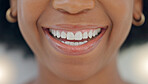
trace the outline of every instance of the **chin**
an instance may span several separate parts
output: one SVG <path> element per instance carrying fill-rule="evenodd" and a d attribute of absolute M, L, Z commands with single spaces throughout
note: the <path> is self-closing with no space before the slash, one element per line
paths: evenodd
<path fill-rule="evenodd" d="M 53 73 L 58 77 L 64 80 L 71 81 L 76 81 L 74 82 L 79 81 L 80 81 L 88 79 L 94 75 L 97 71 L 96 69 L 91 70 L 86 68 L 87 67 L 82 68 L 81 66 L 71 66 L 72 68 L 67 67 L 69 68 L 65 68 L 54 70 L 54 72 Z"/>

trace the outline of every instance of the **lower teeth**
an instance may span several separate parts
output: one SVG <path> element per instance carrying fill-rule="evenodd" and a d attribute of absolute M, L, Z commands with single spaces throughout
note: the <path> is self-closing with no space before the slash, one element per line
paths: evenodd
<path fill-rule="evenodd" d="M 73 46 L 77 46 L 82 45 L 88 42 L 88 41 L 79 42 L 75 42 L 65 41 L 66 42 L 62 41 L 61 40 L 62 43 Z"/>

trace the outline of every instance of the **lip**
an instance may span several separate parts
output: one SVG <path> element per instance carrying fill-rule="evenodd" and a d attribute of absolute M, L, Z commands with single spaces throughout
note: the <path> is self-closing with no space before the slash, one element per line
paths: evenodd
<path fill-rule="evenodd" d="M 42 27 L 43 31 L 44 31 L 45 35 L 47 38 L 49 42 L 56 50 L 64 54 L 73 56 L 85 54 L 89 53 L 91 51 L 98 45 L 106 31 L 108 27 L 109 26 L 101 27 L 100 27 L 96 25 L 78 25 L 62 24 L 57 24 L 59 25 L 55 25 L 46 27 Z M 76 30 L 89 29 L 93 29 L 96 28 L 101 28 L 101 32 L 97 37 L 82 45 L 76 46 L 67 45 L 61 42 L 50 35 L 48 30 L 51 29 L 66 30 Z"/>

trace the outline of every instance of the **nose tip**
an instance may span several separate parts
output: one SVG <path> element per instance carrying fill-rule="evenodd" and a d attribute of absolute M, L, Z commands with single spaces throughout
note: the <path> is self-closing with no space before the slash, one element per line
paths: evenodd
<path fill-rule="evenodd" d="M 53 8 L 61 12 L 66 12 L 72 14 L 77 14 L 81 12 L 85 12 L 94 8 L 95 7 L 95 3 L 94 0 L 54 0 L 53 3 Z"/>

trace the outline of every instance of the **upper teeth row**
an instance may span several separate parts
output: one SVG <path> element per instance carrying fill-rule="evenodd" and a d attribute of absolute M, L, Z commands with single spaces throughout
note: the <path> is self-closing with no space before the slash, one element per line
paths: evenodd
<path fill-rule="evenodd" d="M 50 29 L 49 31 L 56 37 L 59 38 L 61 38 L 69 40 L 77 40 L 88 39 L 88 36 L 91 40 L 91 38 L 96 36 L 97 34 L 101 32 L 101 28 L 100 28 L 93 30 L 89 30 L 88 32 L 84 32 L 82 33 L 81 31 L 77 31 L 75 34 L 72 32 L 65 32 L 63 31 Z"/>

